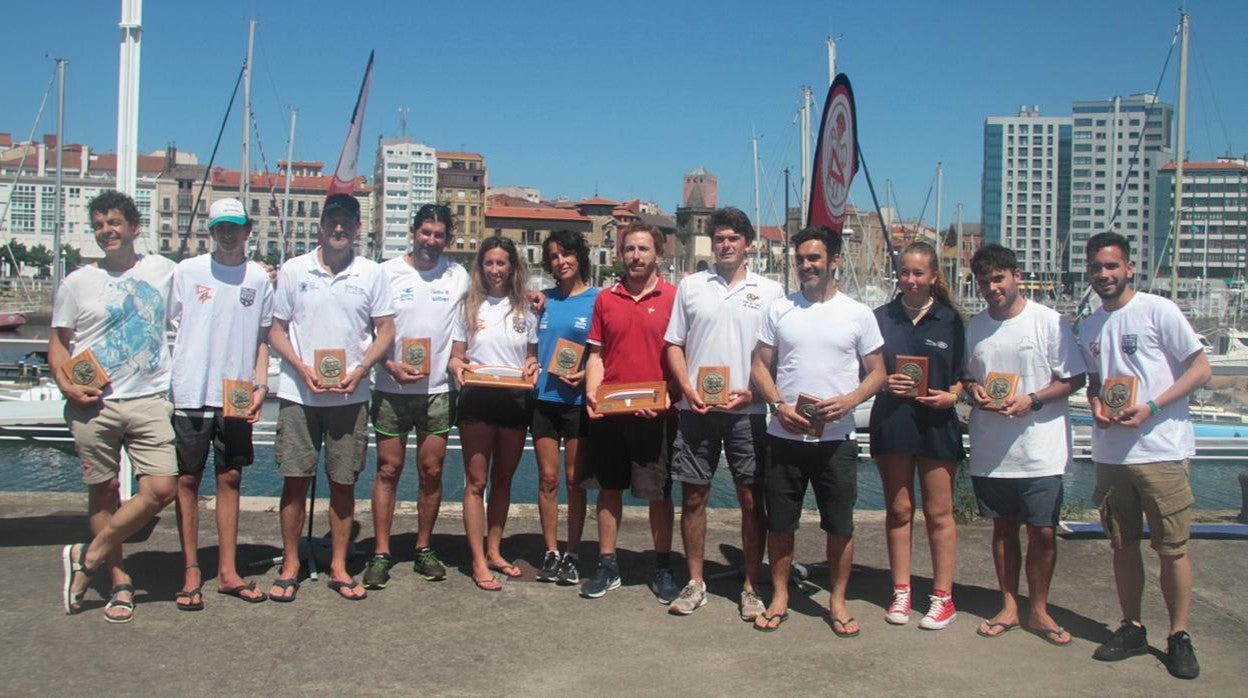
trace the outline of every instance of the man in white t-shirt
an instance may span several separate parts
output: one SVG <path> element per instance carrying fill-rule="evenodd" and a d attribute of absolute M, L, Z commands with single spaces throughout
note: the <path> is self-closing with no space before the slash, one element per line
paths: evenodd
<path fill-rule="evenodd" d="M 202 574 L 198 562 L 199 490 L 209 454 L 213 450 L 216 489 L 215 512 L 218 534 L 217 592 L 253 603 L 266 601 L 266 594 L 240 576 L 235 563 L 242 468 L 253 463 L 252 425 L 259 420 L 267 388 L 269 352 L 266 340 L 273 313 L 274 289 L 266 268 L 246 258 L 247 241 L 253 225 L 239 199 L 228 198 L 215 201 L 209 209 L 209 229 L 214 241 L 213 253 L 185 259 L 175 267 L 168 306 L 168 318 L 177 330 L 173 351 L 171 394 L 179 473 L 177 516 L 185 566 L 183 586 L 175 599 L 178 609 L 190 611 L 203 609 Z M 246 416 L 225 418 L 223 408 L 227 401 Z M 241 381 L 227 393 L 224 381 Z"/>
<path fill-rule="evenodd" d="M 1025 568 L 1029 589 L 1029 630 L 1057 646 L 1068 645 L 1073 638 L 1048 615 L 1047 596 L 1056 561 L 1055 533 L 1063 498 L 1063 476 L 1069 464 L 1071 436 L 1067 396 L 1084 385 L 1086 368 L 1069 325 L 1058 312 L 1023 297 L 1018 290 L 1021 274 L 1014 251 L 991 242 L 980 247 L 971 259 L 971 269 L 987 308 L 971 318 L 966 327 L 967 369 L 975 382 L 970 390 L 974 408 L 970 416 L 970 473 L 981 516 L 993 519 L 993 557 L 1003 604 L 1001 610 L 978 627 L 979 636 L 994 638 L 1021 625 L 1018 603 L 1019 574 L 1024 565 L 1019 538 L 1020 526 L 1026 524 L 1028 541 Z"/>
<path fill-rule="evenodd" d="M 1186 552 L 1193 501 L 1187 461 L 1196 451 L 1188 404 L 1189 394 L 1209 382 L 1211 370 L 1199 339 L 1178 307 L 1166 298 L 1136 291 L 1130 286 L 1135 273 L 1128 240 L 1114 232 L 1095 234 L 1087 243 L 1087 275 L 1102 304 L 1081 326 L 1078 337 L 1088 365 L 1088 395 L 1093 415 L 1092 454 L 1097 474 L 1094 497 L 1113 550 L 1114 572 L 1123 619 L 1113 636 L 1094 652 L 1095 660 L 1114 661 L 1149 652 L 1146 631 L 1140 622 L 1144 575 L 1140 546 L 1143 518 L 1149 523 L 1151 546 L 1159 556 L 1161 586 L 1170 620 L 1166 665 L 1169 672 L 1178 678 L 1196 678 L 1199 668 L 1187 629 L 1192 592 L 1192 567 Z M 1133 379 L 1135 390 L 1121 382 L 1103 391 L 1103 383 L 1115 378 Z M 1120 410 L 1111 418 L 1110 409 Z"/>
<path fill-rule="evenodd" d="M 768 427 L 768 457 L 762 478 L 767 514 L 767 545 L 774 595 L 766 610 L 753 621 L 756 630 L 774 632 L 788 616 L 788 587 L 794 544 L 807 484 L 812 485 L 824 532 L 831 584 L 829 607 L 832 630 L 839 637 L 855 637 L 861 626 L 847 611 L 846 592 L 853 559 L 853 509 L 856 501 L 857 451 L 854 409 L 884 386 L 887 376 L 882 352 L 883 340 L 873 311 L 838 291 L 834 275 L 840 264 L 841 235 L 821 226 L 803 229 L 792 240 L 801 291 L 771 303 L 759 328 L 752 363 L 753 384 L 774 415 Z"/>
<path fill-rule="evenodd" d="M 376 438 L 378 469 L 372 492 L 372 512 L 375 536 L 374 555 L 365 568 L 362 582 L 367 589 L 385 588 L 394 564 L 390 543 L 398 481 L 403 470 L 408 436 L 414 428 L 417 436 L 418 498 L 418 527 L 413 570 L 428 581 L 445 579 L 445 568 L 430 543 L 442 496 L 442 471 L 454 416 L 455 394 L 451 389 L 446 368 L 451 354 L 451 328 L 459 314 L 470 283 L 463 266 L 441 257 L 454 225 L 449 207 L 427 203 L 418 210 L 410 227 L 413 251 L 382 263 L 394 303 L 395 341 L 392 353 L 378 364 L 370 411 Z M 403 344 L 406 339 L 427 339 L 429 373 L 422 373 L 404 360 Z"/>
<path fill-rule="evenodd" d="M 683 486 L 681 528 L 690 580 L 669 607 L 670 614 L 689 615 L 707 602 L 703 568 L 707 500 L 721 451 L 725 453 L 740 506 L 744 581 L 739 608 L 741 619 L 751 622 L 765 609 L 758 593 L 766 528 L 759 474 L 765 457 L 766 405 L 754 400 L 750 387 L 750 357 L 760 321 L 770 303 L 784 295 L 779 283 L 754 274 L 745 265 L 746 251 L 755 239 L 755 228 L 743 212 L 732 207 L 714 210 L 707 221 L 715 265 L 681 280 L 665 336 L 665 357 L 672 377 L 681 387 L 679 422 L 671 464 L 671 478 Z M 708 405 L 702 395 L 719 399 Z M 728 369 L 725 379 L 720 367 Z"/>
<path fill-rule="evenodd" d="M 149 522 L 175 498 L 177 469 L 174 452 L 174 435 L 169 419 L 172 408 L 165 396 L 169 386 L 170 358 L 167 343 L 165 310 L 174 263 L 158 255 L 140 255 L 135 249 L 141 218 L 133 198 L 116 191 L 104 191 L 90 202 L 88 209 L 95 239 L 104 256 L 97 264 L 82 266 L 67 276 L 55 299 L 48 350 L 50 369 L 66 400 L 65 415 L 88 488 L 88 510 L 93 539 L 88 543 L 66 545 L 62 550 L 64 612 L 76 613 L 95 573 L 108 567 L 113 585 L 104 612 L 109 623 L 129 623 L 134 613 L 134 588 L 123 566 L 122 542 Z M 138 493 L 123 504 L 120 500 L 121 449 L 123 445 L 138 478 Z M 110 383 L 97 387 L 101 369 Z"/>
<path fill-rule="evenodd" d="M 322 208 L 318 249 L 287 261 L 280 270 L 273 321 L 269 336 L 270 346 L 283 359 L 275 453 L 279 473 L 285 478 L 281 503 L 281 521 L 284 555 L 282 568 L 269 593 L 272 601 L 293 602 L 298 589 L 299 539 L 305 518 L 307 490 L 313 482 L 318 458 L 323 445 L 330 490 L 329 517 L 332 549 L 329 586 L 347 601 L 365 598 L 365 590 L 346 570 L 346 555 L 354 515 L 355 483 L 364 466 L 368 439 L 369 370 L 391 352 L 395 330 L 389 286 L 379 264 L 355 254 L 354 247 L 360 228 L 359 202 L 350 194 L 332 194 Z"/>

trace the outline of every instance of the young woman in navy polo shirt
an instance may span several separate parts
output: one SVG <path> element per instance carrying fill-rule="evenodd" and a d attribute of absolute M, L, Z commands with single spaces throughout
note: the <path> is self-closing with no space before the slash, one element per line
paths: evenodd
<path fill-rule="evenodd" d="M 910 571 L 911 533 L 915 499 L 914 482 L 917 471 L 933 567 L 933 591 L 930 606 L 919 627 L 934 630 L 944 629 L 957 617 L 951 594 L 956 558 L 956 532 L 953 517 L 953 483 L 958 462 L 964 458 L 960 430 L 954 408 L 961 395 L 964 359 L 964 326 L 939 270 L 937 251 L 924 241 L 909 244 L 900 254 L 900 293 L 894 300 L 874 310 L 884 341 L 884 357 L 889 376 L 885 390 L 876 395 L 870 418 L 870 447 L 881 476 L 887 512 L 886 531 L 894 596 L 885 617 L 892 624 L 908 624 L 911 610 Z M 928 359 L 928 394 L 923 397 L 905 397 L 915 382 L 897 371 L 897 355 L 923 356 Z"/>

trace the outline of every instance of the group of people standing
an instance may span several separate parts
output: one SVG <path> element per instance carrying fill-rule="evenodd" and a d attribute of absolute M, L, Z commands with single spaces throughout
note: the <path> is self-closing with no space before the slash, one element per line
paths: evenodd
<path fill-rule="evenodd" d="M 1084 323 L 1079 341 L 1061 315 L 1022 296 L 1016 256 L 1001 245 L 983 245 L 970 264 L 987 308 L 964 323 L 942 277 L 936 249 L 919 241 L 900 251 L 898 297 L 873 311 L 837 287 L 842 237 L 825 227 L 804 228 L 791 241 L 800 289 L 790 295 L 744 263 L 757 234 L 744 212 L 716 209 L 705 224 L 714 262 L 674 284 L 659 275 L 663 231 L 638 221 L 618 232 L 621 278 L 607 289 L 589 285 L 589 247 L 581 234 L 555 230 L 542 244 L 542 265 L 556 285 L 533 295 L 516 245 L 502 236 L 484 239 L 468 272 L 442 255 L 455 226 L 447 206 L 423 205 L 412 220 L 412 251 L 378 265 L 353 253 L 360 226 L 359 205 L 350 195 L 330 195 L 322 210 L 318 248 L 284 263 L 276 278 L 244 254 L 252 222 L 236 199 L 211 206 L 212 254 L 174 263 L 134 251 L 140 216 L 130 197 L 107 191 L 90 204 L 92 226 L 105 258 L 70 274 L 56 299 L 49 353 L 87 483 L 93 541 L 63 549 L 65 612 L 76 612 L 94 573 L 113 577 L 106 620 L 127 623 L 134 615 L 133 586 L 122 565 L 121 542 L 176 498 L 186 569 L 177 607 L 195 611 L 205 606 L 197 553 L 197 493 L 210 449 L 215 452 L 219 546 L 218 592 L 250 601 L 294 602 L 300 585 L 299 539 L 308 493 L 322 451 L 330 484 L 331 588 L 349 601 L 386 586 L 397 558 L 391 544 L 396 491 L 413 429 L 419 482 L 415 573 L 430 581 L 447 576 L 431 537 L 438 516 L 449 431 L 458 427 L 465 473 L 463 520 L 475 586 L 493 592 L 522 571 L 501 553 L 513 479 L 529 432 L 536 452 L 543 553 L 537 579 L 580 587 L 582 597 L 598 598 L 622 585 L 616 551 L 624 490 L 647 502 L 655 561 L 650 589 L 672 614 L 689 615 L 707 603 L 704 557 L 707 499 L 721 453 L 730 471 L 740 512 L 743 583 L 737 613 L 759 631 L 774 632 L 788 617 L 788 579 L 806 490 L 812 488 L 827 546 L 832 631 L 848 639 L 863 630 L 845 603 L 852 564 L 858 457 L 854 410 L 872 397 L 869 438 L 884 490 L 892 597 L 884 620 L 897 625 L 912 620 L 911 547 L 917 479 L 932 562 L 932 591 L 919 627 L 937 631 L 955 621 L 956 531 L 952 515 L 955 471 L 965 456 L 955 405 L 970 404 L 970 467 L 979 510 L 994 521 L 992 546 L 1003 607 L 977 630 L 994 638 L 1024 624 L 1018 598 L 1020 571 L 1030 585 L 1025 627 L 1056 646 L 1072 640 L 1047 612 L 1047 592 L 1056 562 L 1055 532 L 1071 448 L 1067 396 L 1087 383 L 1095 424 L 1096 500 L 1111 541 L 1124 622 L 1094 656 L 1109 661 L 1143 653 L 1141 519 L 1148 518 L 1171 622 L 1166 664 L 1177 677 L 1199 672 L 1186 628 L 1192 572 L 1185 550 L 1192 502 L 1186 460 L 1195 453 L 1186 396 L 1210 378 L 1195 334 L 1172 302 L 1133 290 L 1129 243 L 1107 232 L 1088 240 L 1088 276 L 1103 306 Z M 284 483 L 281 504 L 283 562 L 267 594 L 237 574 L 235 558 L 240 470 L 254 459 L 250 432 L 265 399 L 269 350 L 283 359 L 275 455 Z M 376 440 L 377 473 L 372 492 L 374 551 L 359 582 L 346 569 L 357 477 L 364 467 L 370 420 Z M 662 385 L 658 402 L 623 413 L 600 404 L 603 393 L 640 385 Z M 598 557 L 584 582 L 579 557 L 589 489 L 597 489 Z M 681 483 L 681 531 L 688 582 L 678 585 L 672 566 L 673 482 Z M 89 349 L 111 382 L 102 388 L 81 384 L 66 370 Z M 118 496 L 119 453 L 123 444 L 139 478 L 138 495 L 124 503 Z M 509 367 L 526 384 L 487 388 L 467 378 L 483 368 Z M 1135 401 L 1107 400 L 1099 388 L 1108 379 L 1134 379 Z M 566 543 L 558 549 L 559 472 L 567 484 Z M 770 562 L 772 598 L 761 597 L 764 549 Z M 165 340 L 166 322 L 177 328 L 171 357 Z"/>

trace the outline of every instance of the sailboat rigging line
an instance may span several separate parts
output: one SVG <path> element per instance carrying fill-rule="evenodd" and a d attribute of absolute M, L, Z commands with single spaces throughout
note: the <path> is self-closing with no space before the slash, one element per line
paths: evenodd
<path fill-rule="evenodd" d="M 225 128 L 235 102 L 246 66 L 245 61 L 240 70 L 234 87 L 212 151 L 208 161 L 192 212 L 198 212 L 208 180 L 212 171 Z M 181 236 L 178 255 L 179 259 L 185 258 L 188 248 L 189 240 L 195 216 L 192 215 L 186 230 Z"/>
<path fill-rule="evenodd" d="M 862 167 L 864 176 L 867 182 L 876 213 L 880 222 L 892 270 L 893 277 L 891 280 L 894 286 L 899 275 L 897 255 L 892 242 L 891 232 L 884 223 L 884 218 L 869 170 L 860 143 L 855 143 L 859 163 Z"/>
<path fill-rule="evenodd" d="M 279 226 L 282 233 L 281 244 L 285 244 L 287 238 L 288 212 L 285 206 L 279 204 L 276 196 L 275 175 L 270 171 L 257 122 L 253 111 L 251 115 L 251 125 L 255 135 L 257 148 L 260 154 L 266 184 L 269 190 L 271 208 L 279 211 Z M 287 168 L 291 167 L 291 163 L 287 163 Z"/>
<path fill-rule="evenodd" d="M 926 210 L 930 202 L 935 185 L 935 181 L 934 178 L 930 184 L 929 182 L 929 188 L 919 215 L 915 225 L 915 235 L 917 237 L 922 227 L 922 223 L 925 216 Z"/>
<path fill-rule="evenodd" d="M 1140 128 L 1136 143 L 1128 160 L 1128 169 L 1115 199 L 1115 203 L 1110 217 L 1106 223 L 1106 230 L 1111 229 L 1120 212 L 1122 202 L 1128 189 L 1127 184 L 1131 179 L 1139 160 L 1139 154 L 1148 128 Z M 1176 28 L 1163 66 L 1153 93 L 1155 97 L 1159 98 L 1162 85 L 1174 52 L 1175 47 L 1181 32 L 1181 23 Z M 1145 126 L 1152 116 L 1157 104 L 1156 98 L 1146 109 L 1145 116 Z M 1155 264 L 1157 260 L 1150 260 Z M 1183 153 L 1176 156 L 1182 157 Z"/>
<path fill-rule="evenodd" d="M 18 165 L 17 171 L 9 188 L 8 195 L 5 201 L 3 210 L 0 214 L 0 226 L 7 220 L 12 198 L 21 179 L 24 169 L 25 161 L 34 142 L 33 140 L 36 133 L 57 75 L 57 68 L 54 67 L 44 94 L 42 98 L 20 159 Z M 16 274 L 18 265 L 12 250 L 13 237 L 4 245 L 11 261 L 16 276 L 21 279 L 21 274 Z M 59 142 L 58 148 L 62 146 Z"/>
<path fill-rule="evenodd" d="M 1195 57 L 1203 76 L 1205 89 L 1202 93 L 1202 100 L 1206 92 L 1213 105 L 1213 113 L 1221 129 L 1226 146 L 1225 152 L 1228 156 L 1232 154 L 1233 150 L 1231 139 L 1218 103 L 1212 81 L 1208 75 L 1207 63 L 1203 60 L 1203 56 L 1197 49 Z M 1209 135 L 1212 131 L 1208 124 L 1208 116 L 1205 112 L 1204 117 L 1206 121 L 1206 133 L 1210 143 L 1210 152 L 1216 152 L 1212 142 L 1213 136 Z"/>

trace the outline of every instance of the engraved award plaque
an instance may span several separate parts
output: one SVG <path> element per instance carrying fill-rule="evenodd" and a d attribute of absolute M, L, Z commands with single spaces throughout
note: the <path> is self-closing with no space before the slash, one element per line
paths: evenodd
<path fill-rule="evenodd" d="M 411 367 L 419 373 L 430 374 L 431 352 L 431 340 L 427 337 L 411 338 L 403 339 L 401 343 L 401 362 Z"/>
<path fill-rule="evenodd" d="M 629 414 L 644 409 L 660 411 L 665 410 L 666 384 L 662 381 L 601 385 L 597 392 L 597 411 L 604 415 Z"/>
<path fill-rule="evenodd" d="M 314 369 L 324 388 L 340 386 L 344 381 L 346 373 L 346 354 L 344 349 L 319 349 L 314 351 Z"/>
<path fill-rule="evenodd" d="M 558 376 L 566 376 L 580 371 L 581 362 L 585 352 L 585 346 L 560 337 L 556 343 L 553 354 L 547 367 L 548 373 Z"/>
<path fill-rule="evenodd" d="M 69 359 L 61 368 L 63 374 L 72 385 L 91 387 L 102 390 L 112 382 L 108 375 L 91 350 L 87 349 Z"/>
<path fill-rule="evenodd" d="M 904 397 L 923 397 L 927 395 L 928 389 L 928 358 L 920 356 L 896 355 L 896 372 L 915 380 L 916 386 L 905 393 Z"/>
<path fill-rule="evenodd" d="M 1135 404 L 1137 395 L 1138 379 L 1134 377 L 1114 377 L 1103 380 L 1100 393 L 1101 399 L 1105 406 L 1109 419 L 1117 419 L 1125 409 Z"/>
<path fill-rule="evenodd" d="M 463 370 L 463 384 L 478 387 L 519 389 L 532 390 L 534 386 L 522 369 L 508 366 L 479 366 L 474 370 Z"/>
<path fill-rule="evenodd" d="M 704 366 L 699 368 L 697 378 L 697 391 L 699 397 L 705 405 L 721 405 L 729 402 L 729 366 Z"/>
<path fill-rule="evenodd" d="M 223 418 L 246 418 L 251 405 L 254 385 L 249 381 L 224 379 L 223 382 L 222 403 Z"/>
<path fill-rule="evenodd" d="M 991 400 L 984 409 L 997 410 L 1002 410 L 1005 406 L 1015 395 L 1020 378 L 1018 374 L 998 372 L 989 372 L 984 382 L 984 388 Z"/>
<path fill-rule="evenodd" d="M 804 418 L 810 422 L 810 427 L 805 434 L 818 438 L 822 436 L 826 422 L 818 417 L 816 406 L 820 399 L 804 393 L 799 393 L 795 406 L 796 411 Z"/>

